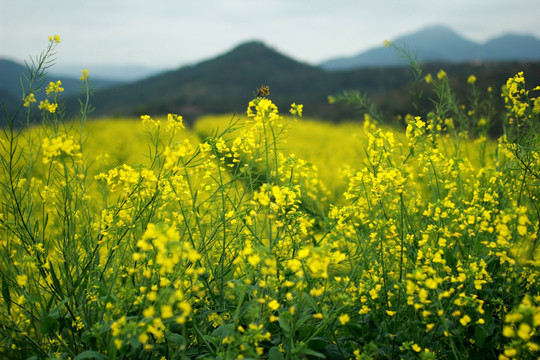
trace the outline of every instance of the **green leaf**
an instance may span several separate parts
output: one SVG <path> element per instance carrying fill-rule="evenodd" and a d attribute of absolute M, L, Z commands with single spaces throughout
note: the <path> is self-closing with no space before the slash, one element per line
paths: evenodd
<path fill-rule="evenodd" d="M 313 316 L 311 314 L 307 314 L 300 318 L 296 323 L 296 327 L 298 328 L 302 326 L 305 322 L 311 319 L 313 319 Z"/>
<path fill-rule="evenodd" d="M 220 326 L 213 331 L 211 335 L 215 337 L 219 337 L 222 339 L 234 333 L 235 328 L 234 324 L 227 324 Z"/>
<path fill-rule="evenodd" d="M 52 316 L 48 314 L 40 320 L 40 332 L 44 334 L 48 334 L 49 335 L 55 333 L 59 328 L 60 324 L 58 320 L 58 317 Z"/>
<path fill-rule="evenodd" d="M 186 341 L 185 337 L 179 334 L 175 333 L 170 333 L 167 335 L 167 339 L 171 342 L 180 347 L 184 346 L 186 345 Z"/>
<path fill-rule="evenodd" d="M 73 360 L 96 359 L 99 360 L 106 360 L 110 359 L 106 356 L 102 354 L 92 350 L 87 350 L 75 356 Z"/>
<path fill-rule="evenodd" d="M 290 333 L 290 326 L 288 321 L 290 320 L 285 317 L 280 315 L 278 319 L 279 324 L 285 335 L 286 336 L 288 337 Z"/>
<path fill-rule="evenodd" d="M 60 320 L 59 322 L 60 314 L 60 309 L 67 303 L 68 299 L 64 299 L 64 300 L 57 304 L 54 308 L 50 309 L 48 314 L 42 317 L 40 321 L 40 332 L 44 334 L 50 334 L 54 333 L 58 331 L 60 327 Z M 51 304 L 49 302 L 49 307 Z"/>
<path fill-rule="evenodd" d="M 299 354 L 309 355 L 324 359 L 325 358 L 326 358 L 324 354 L 318 352 L 310 349 L 308 348 L 304 348 L 297 350 L 298 355 Z"/>
<path fill-rule="evenodd" d="M 217 347 L 221 341 L 221 339 L 210 335 L 203 335 L 202 338 L 207 342 Z"/>
<path fill-rule="evenodd" d="M 115 343 L 114 342 L 112 338 L 109 343 L 108 353 L 110 360 L 116 360 L 118 350 Z"/>
<path fill-rule="evenodd" d="M 342 354 L 336 346 L 332 344 L 331 343 L 328 347 L 321 351 L 325 354 L 324 355 L 325 359 L 330 360 L 339 360 L 344 359 L 343 355 Z"/>
<path fill-rule="evenodd" d="M 60 317 L 60 311 L 65 305 L 68 301 L 68 299 L 64 299 L 53 308 L 49 311 L 49 315 L 47 316 L 51 316 L 57 319 Z"/>
<path fill-rule="evenodd" d="M 486 332 L 483 326 L 477 326 L 475 330 L 475 341 L 477 345 L 477 346 L 482 347 L 484 344 L 486 340 L 487 336 Z"/>
<path fill-rule="evenodd" d="M 319 307 L 317 303 L 313 297 L 309 294 L 304 294 L 304 296 L 307 301 L 310 305 L 313 310 L 317 312 L 319 312 Z"/>
<path fill-rule="evenodd" d="M 284 360 L 284 358 L 283 354 L 279 351 L 278 347 L 271 347 L 268 353 L 268 360 Z"/>
<path fill-rule="evenodd" d="M 319 350 L 321 350 L 327 347 L 331 342 L 330 340 L 324 337 L 314 337 L 309 341 L 308 345 L 310 349 Z"/>

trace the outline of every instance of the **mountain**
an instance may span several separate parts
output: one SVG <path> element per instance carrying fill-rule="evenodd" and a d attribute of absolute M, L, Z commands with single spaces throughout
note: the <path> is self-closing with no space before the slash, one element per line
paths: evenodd
<path fill-rule="evenodd" d="M 540 40 L 532 36 L 508 34 L 488 41 L 481 46 L 481 58 L 501 61 L 516 60 L 517 56 L 522 60 L 540 59 Z"/>
<path fill-rule="evenodd" d="M 481 44 L 466 39 L 448 27 L 438 25 L 428 27 L 412 34 L 400 37 L 393 41 L 396 45 L 408 48 L 412 54 L 416 54 L 421 62 L 443 61 L 448 62 L 495 61 L 511 61 L 540 60 L 540 40 L 531 36 L 519 35 L 506 35 Z M 329 70 L 343 70 L 361 67 L 392 66 L 406 65 L 403 59 L 399 57 L 393 49 L 382 46 L 365 51 L 352 57 L 341 57 L 328 60 L 319 65 L 323 68 Z"/>
<path fill-rule="evenodd" d="M 0 113 L 0 126 L 4 126 L 6 118 L 6 114 L 14 114 L 17 110 L 20 101 L 8 91 L 0 89 L 0 104 L 1 108 Z"/>
<path fill-rule="evenodd" d="M 270 86 L 272 100 L 282 106 L 289 106 L 289 101 L 316 103 L 327 103 L 328 85 L 333 82 L 331 74 L 317 67 L 302 63 L 289 58 L 268 47 L 260 42 L 252 41 L 240 45 L 225 54 L 212 59 L 164 73 L 139 81 L 97 92 L 92 99 L 97 115 L 106 114 L 117 114 L 128 115 L 178 113 L 186 117 L 193 117 L 208 113 L 243 112 L 248 103 L 254 96 L 256 88 L 264 84 Z M 309 91 L 302 91 L 309 86 Z M 339 90 L 334 85 L 333 90 Z"/>
<path fill-rule="evenodd" d="M 93 94 L 90 100 L 95 110 L 90 116 L 95 117 L 137 116 L 145 114 L 156 116 L 174 113 L 182 115 L 188 125 L 200 115 L 230 113 L 244 114 L 249 101 L 256 95 L 256 89 L 262 85 L 267 85 L 271 88 L 269 97 L 279 108 L 282 113 L 286 114 L 292 102 L 304 104 L 304 116 L 333 121 L 359 119 L 357 109 L 343 104 L 328 104 L 328 96 L 347 90 L 357 90 L 370 96 L 374 103 L 385 115 L 388 120 L 407 113 L 425 116 L 413 107 L 411 83 L 413 73 L 405 66 L 367 67 L 341 71 L 330 71 L 294 60 L 257 41 L 251 41 L 240 45 L 221 55 L 194 65 L 179 68 L 138 81 L 99 89 Z M 465 100 L 470 93 L 470 85 L 466 83 L 469 75 L 474 74 L 478 77 L 477 89 L 485 89 L 489 86 L 497 89 L 519 71 L 524 71 L 528 84 L 540 84 L 540 62 L 501 62 L 451 63 L 436 62 L 423 64 L 424 73 L 436 74 L 441 68 L 445 69 L 458 96 Z M 67 118 L 76 117 L 79 111 L 79 101 L 73 96 L 62 96 L 65 101 Z M 434 96 L 429 85 L 422 82 L 420 91 L 425 94 L 420 109 L 432 109 L 432 102 L 428 99 Z M 20 92 L 15 95 L 3 91 L 0 86 L 0 100 L 5 103 L 8 98 L 20 98 Z M 495 100 L 503 107 L 502 101 L 495 89 Z M 6 77 L 2 77 L 2 87 Z"/>
<path fill-rule="evenodd" d="M 240 45 L 224 54 L 191 66 L 186 66 L 138 81 L 97 91 L 90 100 L 95 108 L 94 116 L 137 116 L 145 114 L 155 116 L 170 113 L 181 114 L 188 124 L 200 115 L 215 113 L 244 113 L 249 101 L 255 96 L 256 88 L 264 84 L 270 86 L 270 98 L 285 113 L 292 102 L 304 104 L 305 115 L 333 120 L 356 117 L 353 109 L 328 104 L 327 96 L 346 90 L 358 90 L 369 94 L 384 112 L 394 115 L 415 112 L 411 107 L 410 92 L 411 71 L 407 67 L 397 66 L 359 68 L 347 71 L 330 71 L 294 60 L 257 41 L 252 41 Z M 501 62 L 489 63 L 448 63 L 434 62 L 424 65 L 425 72 L 435 73 L 444 67 L 452 78 L 453 84 L 464 95 L 467 90 L 467 77 L 471 74 L 477 74 L 479 88 L 498 87 L 519 71 L 526 71 L 526 76 L 534 82 L 540 78 L 540 63 Z M 453 55 L 460 60 L 471 47 L 471 42 L 463 41 L 451 32 L 439 29 L 447 40 L 464 50 Z M 68 102 L 68 111 L 74 115 L 78 110 L 75 100 Z M 426 106 L 431 106 L 430 102 L 426 99 Z"/>
<path fill-rule="evenodd" d="M 413 78 L 410 69 L 404 66 L 368 67 L 344 71 L 330 71 L 294 60 L 255 40 L 240 45 L 224 54 L 191 66 L 187 66 L 135 82 L 98 91 L 90 100 L 95 108 L 94 116 L 137 116 L 145 114 L 155 116 L 171 113 L 181 114 L 188 124 L 200 115 L 216 113 L 244 113 L 248 102 L 255 96 L 256 88 L 264 84 L 270 87 L 270 98 L 285 114 L 292 102 L 304 104 L 305 115 L 328 120 L 350 119 L 358 116 L 354 108 L 328 103 L 327 96 L 347 90 L 356 90 L 369 95 L 383 112 L 391 116 L 416 112 L 412 106 L 410 82 Z M 436 74 L 442 67 L 447 71 L 458 94 L 465 99 L 470 89 L 466 80 L 469 75 L 474 74 L 478 77 L 477 87 L 484 90 L 489 86 L 497 89 L 519 71 L 524 71 L 531 84 L 540 83 L 540 63 L 504 62 L 467 63 L 459 62 L 450 63 L 434 62 L 424 64 L 424 72 Z M 446 38 L 459 45 L 463 51 L 454 53 L 455 59 L 461 59 L 466 50 L 471 48 L 471 42 L 462 41 L 452 33 L 446 32 Z M 78 110 L 77 103 L 71 100 L 70 112 L 74 113 Z M 429 108 L 433 105 L 426 96 L 424 107 Z M 429 86 L 423 84 L 425 94 L 429 95 Z"/>

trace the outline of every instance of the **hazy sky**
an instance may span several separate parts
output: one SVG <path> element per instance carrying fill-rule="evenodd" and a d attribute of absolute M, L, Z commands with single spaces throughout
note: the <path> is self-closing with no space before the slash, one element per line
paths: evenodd
<path fill-rule="evenodd" d="M 447 25 L 469 39 L 481 42 L 505 33 L 530 34 L 540 38 L 540 0 L 368 0 L 249 0 L 54 0 L 0 0 L 0 56 L 22 61 L 44 49 L 49 35 L 58 34 L 63 41 L 58 48 L 57 63 L 84 65 L 109 64 L 134 64 L 165 68 L 172 68 L 206 59 L 224 52 L 246 40 L 261 40 L 271 47 L 298 60 L 314 64 L 336 56 L 352 55 L 380 44 L 386 39 L 392 39 L 418 30 L 425 26 L 437 24 Z"/>

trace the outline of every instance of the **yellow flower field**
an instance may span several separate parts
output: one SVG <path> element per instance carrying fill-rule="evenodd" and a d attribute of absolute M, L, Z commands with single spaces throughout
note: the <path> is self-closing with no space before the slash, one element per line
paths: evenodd
<path fill-rule="evenodd" d="M 264 93 L 249 103 L 243 116 L 210 116 L 199 119 L 192 129 L 186 129 L 180 116 L 87 120 L 84 110 L 79 121 L 63 121 L 58 110 L 61 84 L 51 82 L 48 102 L 38 107 L 23 96 L 21 106 L 41 113 L 43 125 L 18 129 L 11 122 L 1 134 L 0 217 L 0 353 L 6 358 L 39 359 L 314 359 L 388 359 L 537 358 L 540 354 L 540 282 L 538 236 L 540 229 L 540 153 L 536 91 L 527 89 L 523 75 L 517 73 L 503 88 L 506 105 L 504 137 L 493 139 L 467 132 L 474 112 L 461 118 L 442 117 L 442 107 L 425 118 L 408 115 L 405 131 L 380 125 L 368 114 L 362 123 L 333 125 L 301 118 L 301 105 L 279 110 Z M 430 80 L 444 100 L 449 93 L 446 73 Z M 50 49 L 60 41 L 51 36 Z M 87 71 L 81 80 L 88 85 Z M 486 124 L 476 120 L 479 129 Z"/>

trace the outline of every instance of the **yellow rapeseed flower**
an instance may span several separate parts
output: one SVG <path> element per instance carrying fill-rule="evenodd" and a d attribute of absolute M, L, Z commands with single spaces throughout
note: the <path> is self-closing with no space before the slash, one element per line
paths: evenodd
<path fill-rule="evenodd" d="M 57 108 L 58 104 L 54 103 L 51 103 L 47 100 L 43 101 L 40 101 L 40 103 L 38 107 L 41 110 L 45 110 L 49 112 L 50 113 L 55 113 Z"/>
<path fill-rule="evenodd" d="M 447 75 L 445 71 L 441 69 L 437 74 L 437 78 L 440 80 L 446 79 L 447 77 Z"/>
<path fill-rule="evenodd" d="M 519 326 L 517 333 L 518 337 L 526 341 L 530 339 L 532 335 L 532 329 L 530 325 L 526 323 L 521 323 Z"/>
<path fill-rule="evenodd" d="M 147 340 L 148 342 L 149 337 L 145 331 L 144 333 L 140 334 L 138 338 L 141 344 L 146 344 Z"/>
<path fill-rule="evenodd" d="M 463 326 L 467 326 L 471 321 L 471 320 L 470 316 L 466 314 L 467 315 L 465 315 L 459 320 L 460 322 Z"/>
<path fill-rule="evenodd" d="M 49 84 L 46 88 L 46 94 L 63 92 L 64 90 L 64 88 L 60 86 L 62 85 L 60 80 L 56 81 L 58 82 L 50 82 Z"/>
<path fill-rule="evenodd" d="M 80 71 L 81 73 L 80 81 L 81 79 L 81 81 L 85 81 L 89 76 L 89 70 L 87 69 L 85 69 Z"/>
<path fill-rule="evenodd" d="M 31 103 L 37 102 L 36 101 L 36 99 L 34 93 L 29 93 L 24 100 L 23 105 L 25 107 L 29 107 Z"/>
<path fill-rule="evenodd" d="M 170 131 L 178 129 L 182 129 L 184 128 L 183 121 L 183 117 L 179 115 L 175 114 L 168 114 L 167 119 L 167 131 Z"/>
<path fill-rule="evenodd" d="M 339 316 L 339 320 L 341 324 L 342 325 L 346 325 L 350 320 L 350 316 L 348 314 L 344 313 Z"/>
<path fill-rule="evenodd" d="M 20 275 L 18 275 L 16 276 L 17 282 L 19 286 L 24 287 L 27 285 L 28 281 L 28 276 L 24 274 Z"/>
<path fill-rule="evenodd" d="M 161 316 L 163 319 L 167 319 L 173 316 L 174 315 L 172 306 L 170 305 L 163 305 L 161 308 Z"/>
<path fill-rule="evenodd" d="M 147 299 L 152 302 L 156 301 L 158 296 L 156 295 L 158 295 L 156 291 L 152 291 L 147 294 Z"/>
<path fill-rule="evenodd" d="M 251 266 L 255 266 L 260 263 L 261 259 L 261 258 L 258 254 L 254 254 L 249 256 L 248 257 L 248 262 Z"/>
<path fill-rule="evenodd" d="M 54 34 L 56 35 L 50 36 L 48 37 L 49 41 L 58 44 L 61 42 L 59 35 L 58 35 Z"/>
<path fill-rule="evenodd" d="M 118 350 L 121 349 L 123 343 L 121 339 L 114 339 L 114 342 L 115 346 Z"/>
<path fill-rule="evenodd" d="M 152 318 L 155 314 L 155 310 L 153 306 L 151 306 L 147 308 L 143 311 L 143 316 L 146 318 Z"/>
<path fill-rule="evenodd" d="M 159 127 L 161 123 L 159 120 L 154 120 L 148 115 L 143 115 L 140 117 L 142 122 L 143 126 L 150 128 Z"/>
<path fill-rule="evenodd" d="M 427 280 L 426 278 L 425 285 L 430 289 L 436 289 L 438 285 L 438 281 L 437 280 L 432 278 L 428 278 Z"/>
<path fill-rule="evenodd" d="M 303 110 L 303 106 L 302 104 L 296 105 L 298 104 L 294 103 L 291 106 L 290 112 L 293 116 L 297 116 L 301 117 L 302 115 Z"/>
<path fill-rule="evenodd" d="M 72 157 L 79 158 L 82 156 L 80 152 L 80 146 L 76 143 L 74 138 L 71 136 L 67 137 L 66 134 L 52 138 L 43 138 L 42 145 L 43 163 L 46 164 L 53 160 L 54 158 L 62 155 L 66 155 Z"/>
<path fill-rule="evenodd" d="M 298 256 L 297 254 L 298 259 L 302 259 L 308 257 L 310 253 L 310 249 L 308 247 L 304 247 L 298 251 Z"/>
<path fill-rule="evenodd" d="M 504 355 L 511 358 L 511 357 L 515 357 L 517 354 L 518 353 L 516 349 L 512 348 L 508 348 L 504 350 Z"/>
<path fill-rule="evenodd" d="M 114 336 L 118 336 L 121 332 L 122 327 L 126 324 L 127 321 L 126 316 L 122 316 L 119 320 L 115 321 L 111 324 L 111 334 Z"/>
<path fill-rule="evenodd" d="M 272 310 L 274 311 L 278 309 L 279 309 L 280 305 L 280 303 L 276 300 L 274 299 L 268 303 L 268 307 Z"/>

